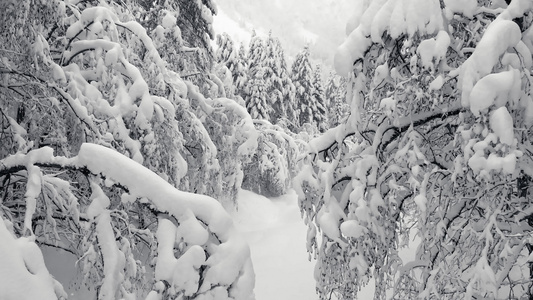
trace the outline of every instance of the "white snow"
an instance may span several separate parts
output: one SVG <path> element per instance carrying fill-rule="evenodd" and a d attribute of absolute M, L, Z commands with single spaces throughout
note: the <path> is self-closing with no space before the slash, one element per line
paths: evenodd
<path fill-rule="evenodd" d="M 204 274 L 204 280 L 199 289 L 200 293 L 205 293 L 212 296 L 219 293 L 217 286 L 222 288 L 232 285 L 229 289 L 230 296 L 240 299 L 248 299 L 252 292 L 253 286 L 253 277 L 249 248 L 246 242 L 235 229 L 231 219 L 218 201 L 207 196 L 179 191 L 156 174 L 130 159 L 115 151 L 98 145 L 84 143 L 81 147 L 76 160 L 76 165 L 86 167 L 95 174 L 101 174 L 107 178 L 128 188 L 130 194 L 140 198 L 146 198 L 160 211 L 169 213 L 179 222 L 185 221 L 193 215 L 199 220 L 206 224 L 207 228 L 220 240 L 220 245 L 212 249 L 207 249 L 210 255 L 204 265 L 208 267 Z M 162 274 L 156 272 L 156 279 L 176 282 L 172 274 Z M 191 258 L 193 266 L 199 261 L 197 255 L 185 253 L 188 263 Z M 189 226 L 190 229 L 194 229 L 196 234 L 203 236 L 203 228 Z M 189 266 L 186 262 L 182 264 L 176 262 L 175 267 L 180 268 Z M 155 267 L 168 262 L 164 259 L 158 259 Z M 197 251 L 191 247 L 187 251 Z M 178 282 L 186 284 L 190 282 Z"/>
<path fill-rule="evenodd" d="M 439 1 L 433 0 L 380 0 L 376 1 L 361 3 L 360 8 L 349 23 L 347 27 L 348 37 L 337 49 L 334 59 L 334 68 L 340 76 L 347 76 L 352 71 L 354 62 L 363 57 L 365 52 L 372 43 L 382 43 L 381 37 L 386 30 L 392 38 L 398 38 L 403 32 L 413 37 L 418 31 L 421 35 L 430 34 L 435 34 L 443 28 L 443 20 Z M 423 59 L 424 64 L 428 64 L 431 58 L 435 57 L 438 61 L 443 57 L 449 44 L 449 36 L 443 31 L 438 33 L 436 38 L 422 46 Z"/>
<path fill-rule="evenodd" d="M 159 226 L 157 231 L 158 249 L 158 253 L 157 262 L 155 270 L 155 278 L 165 278 L 170 279 L 170 283 L 178 290 L 183 289 L 184 295 L 189 296 L 197 292 L 198 288 L 199 275 L 197 270 L 201 265 L 205 263 L 206 258 L 203 249 L 196 244 L 189 249 L 180 257 L 176 258 L 174 252 L 174 247 L 177 242 L 176 238 L 177 228 L 169 219 L 160 218 L 158 222 Z"/>
<path fill-rule="evenodd" d="M 124 253 L 118 248 L 111 221 L 110 212 L 106 209 L 98 217 L 96 228 L 98 243 L 102 253 L 104 269 L 103 271 L 104 275 L 102 285 L 100 288 L 99 299 L 106 300 L 111 300 L 116 299 L 117 293 L 124 278 L 124 270 L 125 260 Z"/>
<path fill-rule="evenodd" d="M 333 212 L 329 212 L 329 207 L 323 206 L 317 214 L 317 218 L 319 226 L 323 233 L 333 240 L 337 240 L 340 238 L 339 223 L 340 217 Z M 332 202 L 329 203 L 333 204 Z"/>
<path fill-rule="evenodd" d="M 269 199 L 241 189 L 238 196 L 238 210 L 233 215 L 236 227 L 243 233 L 249 244 L 256 277 L 255 295 L 257 300 L 290 300 L 297 299 L 308 300 L 319 299 L 315 291 L 314 269 L 315 261 L 309 262 L 306 247 L 306 237 L 307 229 L 300 216 L 296 193 L 292 191 L 286 195 L 277 198 Z"/>
<path fill-rule="evenodd" d="M 0 299 L 10 300 L 41 299 L 45 300 L 52 299 L 56 299 L 67 296 L 60 284 L 52 278 L 45 266 L 42 253 L 32 238 L 20 237 L 17 240 L 9 229 L 10 223 L 4 220 L 0 214 Z"/>
<path fill-rule="evenodd" d="M 163 27 L 168 29 L 173 27 L 176 26 L 177 19 L 176 18 L 171 12 L 167 11 L 165 15 L 165 17 L 163 17 L 162 22 Z"/>
<path fill-rule="evenodd" d="M 485 76 L 491 73 L 494 67 L 499 61 L 500 58 L 508 49 L 517 45 L 521 38 L 521 31 L 517 24 L 509 20 L 495 19 L 487 28 L 477 46 L 472 54 L 465 62 L 461 68 L 458 85 L 462 90 L 462 105 L 467 108 L 470 104 L 470 94 L 476 82 Z"/>
<path fill-rule="evenodd" d="M 379 107 L 383 109 L 386 114 L 386 115 L 390 117 L 393 111 L 395 110 L 396 106 L 396 100 L 391 96 L 392 97 L 388 97 L 381 100 L 380 105 Z"/>
<path fill-rule="evenodd" d="M 444 83 L 444 79 L 442 75 L 439 75 L 431 82 L 429 86 L 429 90 L 440 90 L 442 87 Z"/>
<path fill-rule="evenodd" d="M 472 18 L 476 10 L 478 5 L 477 0 L 444 0 L 446 12 L 450 19 L 453 13 L 462 14 L 468 18 Z"/>
<path fill-rule="evenodd" d="M 341 231 L 345 237 L 358 238 L 365 234 L 367 231 L 367 229 L 359 224 L 360 223 L 354 220 L 350 220 L 343 222 L 340 227 Z"/>
<path fill-rule="evenodd" d="M 335 54 L 334 59 L 334 66 L 337 73 L 341 76 L 348 76 L 352 69 L 353 63 L 358 59 L 363 58 L 364 53 L 368 48 L 371 44 L 371 40 L 365 37 L 359 27 L 355 30 L 354 30 L 342 45 L 340 45 Z"/>
<path fill-rule="evenodd" d="M 388 63 L 387 63 L 377 66 L 375 72 L 375 74 L 373 80 L 373 84 L 377 86 L 378 85 L 389 76 L 389 68 Z"/>
<path fill-rule="evenodd" d="M 505 106 L 499 108 L 492 112 L 490 119 L 490 126 L 493 131 L 499 138 L 500 142 L 504 143 L 508 145 L 513 145 L 514 139 L 513 121 L 512 117 L 507 110 Z"/>
<path fill-rule="evenodd" d="M 450 44 L 450 38 L 446 31 L 441 30 L 435 38 L 426 39 L 420 43 L 417 49 L 417 52 L 420 56 L 422 63 L 422 67 L 433 69 L 434 67 L 433 62 L 438 63 L 445 58 L 447 50 Z"/>
<path fill-rule="evenodd" d="M 41 192 L 41 180 L 42 174 L 39 168 L 32 165 L 27 167 L 28 173 L 26 192 L 24 196 L 26 203 L 26 209 L 24 223 L 24 228 L 32 233 L 32 219 L 36 209 L 37 198 Z"/>
<path fill-rule="evenodd" d="M 489 74 L 478 81 L 473 88 L 470 94 L 470 109 L 475 116 L 479 116 L 481 111 L 489 107 L 494 104 L 498 107 L 505 105 L 508 101 L 517 99 L 520 93 L 520 73 L 518 70 L 511 68 L 510 70 L 498 73 Z"/>

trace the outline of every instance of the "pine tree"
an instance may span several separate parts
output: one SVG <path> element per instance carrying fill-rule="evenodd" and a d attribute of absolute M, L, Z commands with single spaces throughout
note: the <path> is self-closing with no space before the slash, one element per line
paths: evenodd
<path fill-rule="evenodd" d="M 316 125 L 320 132 L 324 132 L 328 127 L 327 117 L 326 112 L 326 99 L 322 81 L 321 66 L 317 65 L 315 69 L 313 80 L 313 103 L 312 107 L 313 111 L 313 121 Z"/>
<path fill-rule="evenodd" d="M 199 0 L 195 1 L 183 0 L 176 0 L 178 7 L 180 16 L 177 20 L 177 24 L 181 30 L 181 34 L 188 47 L 201 49 L 199 55 L 205 56 L 206 62 L 200 66 L 203 70 L 208 70 L 213 62 L 214 55 L 209 41 L 215 38 L 213 26 L 212 27 L 213 17 L 217 11 L 216 6 L 212 0 Z M 157 0 L 171 3 L 174 1 Z"/>
<path fill-rule="evenodd" d="M 245 91 L 248 79 L 247 70 L 248 72 L 248 59 L 247 54 L 245 48 L 242 43 L 239 48 L 235 62 L 231 69 L 230 67 L 230 72 L 232 73 L 235 90 L 235 95 L 240 97 L 244 101 L 246 97 L 246 93 Z"/>
<path fill-rule="evenodd" d="M 291 79 L 295 87 L 295 98 L 296 108 L 295 110 L 298 116 L 298 125 L 301 126 L 306 123 L 312 123 L 312 113 L 309 106 L 312 101 L 313 96 L 312 95 L 313 90 L 312 85 L 312 69 L 309 60 L 309 48 L 305 46 L 304 50 L 297 54 L 295 61 L 293 63 L 291 73 Z"/>
<path fill-rule="evenodd" d="M 245 102 L 248 111 L 253 118 L 258 118 L 266 120 L 270 120 L 270 115 L 272 111 L 272 107 L 268 97 L 265 79 L 266 68 L 265 67 L 265 61 L 266 53 L 263 40 L 254 33 L 250 42 L 249 59 L 249 64 L 248 75 L 249 79 L 246 86 L 246 95 Z"/>
<path fill-rule="evenodd" d="M 230 36 L 226 32 L 221 34 L 217 35 L 217 40 L 216 42 L 218 47 L 215 54 L 216 62 L 215 69 L 215 73 L 217 77 L 221 80 L 225 90 L 225 96 L 229 98 L 234 98 L 235 90 L 235 85 L 233 81 L 233 75 L 231 70 L 235 68 L 237 57 L 237 53 L 232 40 Z"/>
<path fill-rule="evenodd" d="M 268 94 L 267 95 L 266 83 L 264 79 L 264 68 L 257 70 L 249 82 L 249 95 L 246 104 L 247 109 L 250 114 L 254 119 L 258 119 L 269 120 L 272 109 Z"/>
<path fill-rule="evenodd" d="M 256 72 L 257 72 L 264 67 L 265 52 L 265 48 L 264 41 L 257 34 L 254 30 L 250 41 L 248 55 L 248 73 L 251 77 L 255 76 Z"/>
<path fill-rule="evenodd" d="M 215 87 L 216 83 L 210 79 L 214 66 L 215 58 L 211 42 L 215 37 L 213 26 L 213 16 L 216 15 L 217 9 L 215 3 L 211 0 L 198 0 L 194 1 L 184 0 L 155 0 L 152 6 L 157 6 L 164 11 L 176 11 L 176 23 L 180 29 L 174 35 L 179 35 L 182 42 L 176 62 L 171 61 L 172 64 L 178 63 L 178 68 L 177 72 L 183 77 L 197 85 L 202 93 L 209 96 L 218 96 L 219 94 Z M 148 16 L 144 18 L 150 20 L 150 11 L 148 11 Z"/>
<path fill-rule="evenodd" d="M 266 42 L 265 77 L 267 88 L 267 94 L 269 95 L 273 109 L 273 113 L 270 121 L 274 124 L 278 123 L 279 121 L 294 120 L 295 115 L 294 110 L 294 86 L 289 76 L 287 64 L 285 58 L 284 51 L 278 38 L 273 37 L 270 32 Z"/>
<path fill-rule="evenodd" d="M 297 56 L 292 66 L 291 79 L 295 87 L 295 100 L 297 107 L 296 111 L 298 115 L 298 123 L 300 127 L 306 124 L 316 127 L 317 125 L 315 115 L 317 110 L 313 84 L 314 80 L 314 73 L 311 66 L 309 58 L 310 53 L 308 47 L 305 47 Z"/>
<path fill-rule="evenodd" d="M 234 45 L 233 41 L 228 34 L 224 32 L 224 33 L 217 35 L 217 40 L 216 42 L 218 47 L 215 54 L 216 62 L 226 65 L 230 70 L 234 67 L 235 61 L 237 54 Z"/>

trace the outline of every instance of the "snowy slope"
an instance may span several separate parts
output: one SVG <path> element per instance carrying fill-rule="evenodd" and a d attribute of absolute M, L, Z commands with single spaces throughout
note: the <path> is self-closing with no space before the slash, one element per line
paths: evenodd
<path fill-rule="evenodd" d="M 256 285 L 255 290 L 256 300 L 285 299 L 289 300 L 297 299 L 308 300 L 319 299 L 315 292 L 315 282 L 313 277 L 314 269 L 314 262 L 309 262 L 305 246 L 306 228 L 301 219 L 297 203 L 297 195 L 293 190 L 288 194 L 277 198 L 269 199 L 241 189 L 238 196 L 238 211 L 233 213 L 234 221 L 237 229 L 241 231 L 249 243 L 256 276 Z"/>

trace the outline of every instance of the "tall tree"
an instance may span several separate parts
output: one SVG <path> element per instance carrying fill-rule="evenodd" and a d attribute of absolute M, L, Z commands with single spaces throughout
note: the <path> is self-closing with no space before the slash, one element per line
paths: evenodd
<path fill-rule="evenodd" d="M 234 46 L 234 44 L 231 38 L 226 32 L 222 34 L 217 36 L 217 41 L 216 60 L 215 73 L 217 77 L 221 80 L 225 90 L 224 96 L 231 98 L 233 98 L 235 91 L 235 86 L 233 82 L 233 75 L 231 71 L 236 69 L 237 57 L 237 52 Z"/>
<path fill-rule="evenodd" d="M 238 51 L 236 60 L 234 65 L 232 69 L 229 70 L 232 72 L 233 77 L 233 81 L 236 91 L 236 95 L 242 97 L 243 101 L 246 96 L 246 92 L 245 91 L 248 78 L 247 72 L 249 63 L 248 64 L 248 59 L 246 51 L 243 44 L 241 44 Z"/>
<path fill-rule="evenodd" d="M 224 63 L 229 69 L 233 68 L 235 57 L 236 59 L 236 50 L 234 46 L 233 39 L 232 41 L 231 37 L 225 32 L 217 36 L 217 40 L 216 41 L 218 49 L 216 51 L 216 63 Z"/>
<path fill-rule="evenodd" d="M 313 81 L 313 103 L 312 107 L 313 111 L 313 121 L 317 126 L 320 132 L 324 132 L 328 127 L 327 117 L 326 110 L 326 100 L 325 91 L 323 87 L 321 66 L 317 65 L 314 72 Z"/>
<path fill-rule="evenodd" d="M 257 119 L 269 120 L 272 112 L 272 106 L 267 92 L 267 88 L 264 75 L 264 68 L 262 68 L 255 72 L 255 73 L 248 83 L 248 89 L 249 94 L 247 99 L 246 106 L 248 111 L 252 117 L 252 118 Z"/>
<path fill-rule="evenodd" d="M 272 111 L 272 107 L 267 92 L 267 87 L 265 79 L 266 72 L 265 61 L 266 55 L 265 44 L 262 38 L 257 36 L 254 31 L 250 44 L 248 64 L 249 62 L 248 71 L 248 81 L 246 87 L 246 96 L 245 100 L 247 109 L 253 118 L 258 118 L 266 120 L 270 120 L 270 116 Z"/>
<path fill-rule="evenodd" d="M 265 44 L 263 40 L 254 30 L 252 34 L 249 46 L 248 55 L 248 72 L 250 77 L 255 76 L 256 72 L 262 70 L 264 66 L 265 52 Z"/>
<path fill-rule="evenodd" d="M 196 1 L 180 0 L 174 1 L 158 0 L 167 3 L 176 3 L 181 17 L 177 19 L 177 24 L 181 31 L 181 35 L 187 44 L 186 46 L 199 49 L 197 54 L 200 56 L 204 56 L 205 64 L 200 64 L 199 68 L 204 71 L 209 70 L 214 59 L 214 55 L 211 47 L 210 46 L 210 41 L 215 38 L 213 26 L 213 15 L 216 15 L 217 11 L 216 4 L 211 0 L 200 0 Z"/>
<path fill-rule="evenodd" d="M 213 16 L 217 13 L 217 8 L 214 2 L 210 0 L 189 1 L 185 0 L 156 0 L 154 1 L 140 1 L 141 7 L 133 6 L 137 20 L 150 33 L 154 31 L 161 37 L 164 28 L 172 26 L 172 30 L 166 34 L 166 39 L 173 38 L 180 42 L 166 49 L 161 49 L 161 54 L 164 58 L 171 56 L 167 61 L 172 69 L 183 77 L 197 85 L 205 95 L 216 96 L 217 92 L 213 87 L 217 84 L 209 77 L 216 59 L 210 42 L 215 38 L 213 26 Z M 136 1 L 130 0 L 134 6 Z"/>
<path fill-rule="evenodd" d="M 298 117 L 298 124 L 301 126 L 306 123 L 313 124 L 313 107 L 314 101 L 313 90 L 313 71 L 309 59 L 309 48 L 305 47 L 300 53 L 298 53 L 292 65 L 291 75 L 291 79 L 295 87 L 295 101 L 298 107 L 297 111 Z"/>
<path fill-rule="evenodd" d="M 284 51 L 278 38 L 272 36 L 271 31 L 266 41 L 265 70 L 265 78 L 267 89 L 267 93 L 269 97 L 273 110 L 270 121 L 277 124 L 279 120 L 285 120 L 289 119 L 294 120 L 295 115 L 294 110 L 294 86 L 290 79 Z"/>
<path fill-rule="evenodd" d="M 530 77 L 532 66 L 533 39 L 531 21 L 533 1 L 500 1 L 360 1 L 357 13 L 348 26 L 349 35 L 335 55 L 335 68 L 339 74 L 350 78 L 348 98 L 351 102 L 351 117 L 310 143 L 310 157 L 296 181 L 301 210 L 309 227 L 308 250 L 317 257 L 317 287 L 322 299 L 355 299 L 360 288 L 370 282 L 374 285 L 375 299 L 526 299 L 532 297 L 530 259 L 533 210 L 529 202 L 532 173 L 531 129 L 533 117 Z M 416 253 L 412 259 L 404 256 L 400 250 L 405 247 Z"/>

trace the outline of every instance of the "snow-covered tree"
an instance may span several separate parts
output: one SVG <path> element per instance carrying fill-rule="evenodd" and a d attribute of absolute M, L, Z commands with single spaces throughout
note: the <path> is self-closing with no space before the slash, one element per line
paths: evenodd
<path fill-rule="evenodd" d="M 12 182 L 4 186 L 6 192 L 14 192 L 2 204 L 3 213 L 0 217 L 0 231 L 3 237 L 2 257 L 14 259 L 3 265 L 4 280 L 0 283 L 2 299 L 26 298 L 28 294 L 35 294 L 41 299 L 67 299 L 62 286 L 50 276 L 45 266 L 38 246 L 49 245 L 77 256 L 86 284 L 98 286 L 98 299 L 109 299 L 141 297 L 148 299 L 160 299 L 178 296 L 214 299 L 253 299 L 253 273 L 247 245 L 235 230 L 227 213 L 214 198 L 179 191 L 159 176 L 136 162 L 113 150 L 96 144 L 83 143 L 76 157 L 53 156 L 53 149 L 46 146 L 26 153 L 8 156 L 1 161 L 0 174 Z M 148 254 L 153 257 L 153 285 L 148 285 L 144 278 L 147 271 L 140 258 Z M 24 199 L 17 198 L 17 184 L 24 187 Z M 26 211 L 13 210 L 16 201 L 22 201 Z M 64 170 L 67 174 L 58 174 L 57 170 Z"/>
<path fill-rule="evenodd" d="M 267 92 L 267 88 L 264 76 L 264 68 L 260 68 L 249 80 L 248 83 L 248 90 L 249 94 L 246 102 L 246 106 L 252 118 L 257 119 L 269 120 L 272 112 L 272 108 L 269 96 Z"/>
<path fill-rule="evenodd" d="M 297 160 L 301 153 L 298 139 L 290 132 L 280 126 L 274 125 L 265 120 L 254 120 L 259 136 L 257 140 L 258 144 L 256 152 L 252 160 L 243 166 L 243 178 L 242 188 L 253 191 L 259 194 L 270 197 L 277 197 L 286 194 L 291 185 L 292 180 L 296 174 L 298 169 Z"/>
<path fill-rule="evenodd" d="M 217 12 L 217 8 L 214 2 L 210 0 L 189 1 L 185 0 L 156 0 L 154 1 L 141 1 L 142 7 L 133 6 L 133 10 L 137 20 L 149 32 L 155 29 L 158 34 L 162 35 L 161 24 L 164 28 L 174 24 L 171 36 L 179 40 L 179 44 L 173 43 L 166 43 L 169 47 L 160 50 L 162 57 L 173 55 L 166 60 L 172 70 L 178 73 L 184 78 L 192 82 L 200 88 L 201 92 L 208 96 L 215 97 L 220 96 L 218 79 L 211 74 L 215 59 L 211 44 L 211 40 L 215 38 L 212 25 L 213 17 Z M 135 1 L 131 5 L 135 5 Z"/>
<path fill-rule="evenodd" d="M 317 65 L 314 72 L 313 81 L 313 98 L 314 105 L 312 106 L 313 112 L 313 121 L 321 132 L 325 131 L 328 127 L 328 124 L 326 110 L 326 98 L 322 80 L 322 74 L 321 66 Z"/>
<path fill-rule="evenodd" d="M 238 51 L 236 60 L 233 68 L 230 70 L 233 76 L 233 82 L 235 89 L 235 94 L 240 97 L 244 100 L 246 96 L 246 92 L 245 91 L 248 78 L 247 72 L 248 68 L 248 60 L 246 51 L 243 44 L 241 44 Z"/>
<path fill-rule="evenodd" d="M 0 247 L 1 256 L 15 259 L 12 272 L 22 279 L 36 274 L 35 285 L 26 288 L 45 290 L 39 298 L 55 299 L 65 296 L 60 285 L 50 278 L 36 247 L 50 246 L 75 256 L 84 282 L 97 290 L 98 299 L 143 298 L 253 299 L 253 272 L 250 264 L 248 247 L 234 230 L 229 217 L 218 202 L 209 197 L 187 193 L 180 190 L 219 196 L 235 194 L 242 182 L 242 170 L 239 163 L 248 161 L 257 148 L 257 134 L 250 117 L 243 108 L 230 100 L 205 98 L 194 84 L 184 81 L 164 53 L 172 44 L 179 48 L 179 12 L 161 9 L 153 27 L 143 27 L 132 13 L 143 8 L 126 9 L 124 2 L 17 1 L 0 3 L 0 24 L 13 24 L 0 37 L 0 72 L 3 76 L 0 91 L 0 189 L 0 233 L 5 246 Z M 26 293 L 3 279 L 0 283 L 0 298 L 9 293 Z"/>
<path fill-rule="evenodd" d="M 217 63 L 224 63 L 229 69 L 233 68 L 235 58 L 237 54 L 234 45 L 233 41 L 230 36 L 226 33 L 222 33 L 221 35 L 217 35 L 217 41 L 216 41 L 218 49 L 216 51 L 216 59 Z"/>
<path fill-rule="evenodd" d="M 327 117 L 329 125 L 328 128 L 336 127 L 341 121 L 347 117 L 350 110 L 349 107 L 349 103 L 347 103 L 346 94 L 347 81 L 345 77 L 339 76 L 332 72 L 328 76 L 325 89 L 327 113 Z"/>
<path fill-rule="evenodd" d="M 248 111 L 253 119 L 259 119 L 270 120 L 270 116 L 272 112 L 272 107 L 269 96 L 267 93 L 267 84 L 265 78 L 266 75 L 265 60 L 266 55 L 264 42 L 262 38 L 258 36 L 254 33 L 250 42 L 250 47 L 248 59 L 248 80 L 246 86 L 246 95 L 245 100 Z"/>
<path fill-rule="evenodd" d="M 375 299 L 525 299 L 533 296 L 531 281 L 532 208 L 529 202 L 532 171 L 531 127 L 533 118 L 533 102 L 531 95 L 533 32 L 532 26 L 533 2 L 528 0 L 494 1 L 415 0 L 409 1 L 360 1 L 353 17 L 348 24 L 348 36 L 335 55 L 335 68 L 340 75 L 349 77 L 348 96 L 352 108 L 349 118 L 309 143 L 310 154 L 306 165 L 296 180 L 301 209 L 309 229 L 307 249 L 317 258 L 316 279 L 321 299 L 354 299 L 361 287 L 370 283 L 374 285 Z M 414 258 L 402 251 L 403 247 L 414 252 Z"/>
<path fill-rule="evenodd" d="M 217 11 L 217 6 L 213 0 L 201 0 L 195 1 L 177 0 L 180 14 L 185 16 L 182 20 L 178 20 L 178 24 L 181 29 L 185 40 L 189 42 L 192 47 L 201 47 L 209 50 L 210 39 L 214 39 L 214 30 L 212 25 L 213 21 L 213 15 L 216 15 Z M 160 0 L 164 2 L 169 0 Z"/>
<path fill-rule="evenodd" d="M 215 70 L 215 74 L 222 82 L 225 92 L 223 96 L 233 98 L 235 93 L 235 86 L 233 82 L 233 75 L 231 70 L 235 70 L 236 68 L 237 52 L 235 48 L 234 44 L 231 38 L 226 32 L 222 34 L 217 36 L 216 42 L 218 47 L 215 54 L 216 61 Z"/>
<path fill-rule="evenodd" d="M 304 50 L 298 53 L 292 65 L 291 72 L 291 79 L 295 87 L 295 102 L 297 107 L 298 123 L 301 126 L 306 123 L 314 125 L 313 120 L 313 113 L 314 111 L 313 107 L 314 103 L 313 88 L 313 71 L 309 59 L 309 48 L 305 46 Z"/>
<path fill-rule="evenodd" d="M 296 114 L 294 108 L 294 86 L 290 80 L 289 73 L 285 57 L 284 51 L 279 40 L 270 33 L 266 41 L 265 58 L 265 78 L 267 89 L 267 93 L 269 97 L 273 110 L 270 121 L 277 124 L 280 119 L 289 120 L 287 119 L 294 120 Z"/>
<path fill-rule="evenodd" d="M 256 74 L 254 73 L 263 68 L 263 64 L 265 56 L 265 47 L 263 39 L 259 36 L 257 34 L 254 29 L 251 37 L 249 45 L 248 56 L 248 72 L 251 76 Z"/>

